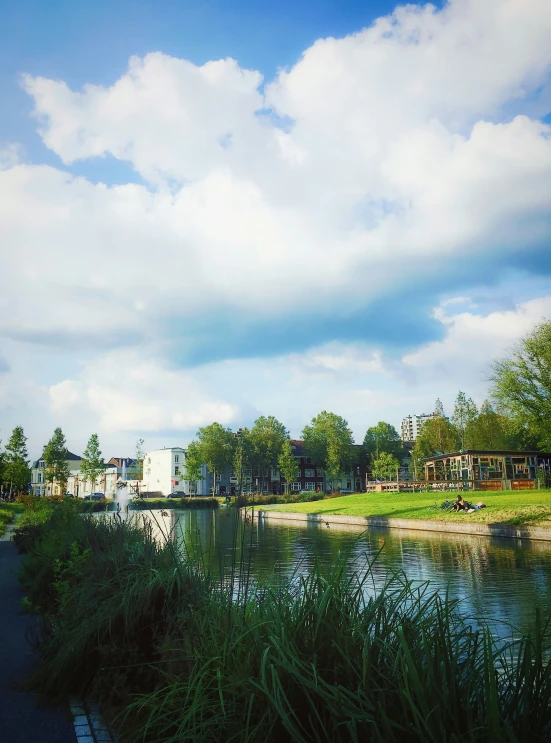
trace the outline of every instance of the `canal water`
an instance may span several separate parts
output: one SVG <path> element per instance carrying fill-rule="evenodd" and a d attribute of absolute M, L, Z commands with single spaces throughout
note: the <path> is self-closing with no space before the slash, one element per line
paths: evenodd
<path fill-rule="evenodd" d="M 489 621 L 496 636 L 507 637 L 530 631 L 534 625 L 536 607 L 540 607 L 545 618 L 551 615 L 551 543 L 543 542 L 371 528 L 366 532 L 314 525 L 305 525 L 263 520 L 247 523 L 233 507 L 215 510 L 173 510 L 141 512 L 140 516 L 151 521 L 154 531 L 160 536 L 169 536 L 192 554 L 201 558 L 211 573 L 228 576 L 233 561 L 236 571 L 247 569 L 258 582 L 280 582 L 308 572 L 316 562 L 325 571 L 343 555 L 347 555 L 348 569 L 362 575 L 370 570 L 371 574 L 365 585 L 368 592 L 376 592 L 395 573 L 419 584 L 429 582 L 431 588 L 459 599 L 462 612 L 469 617 Z"/>

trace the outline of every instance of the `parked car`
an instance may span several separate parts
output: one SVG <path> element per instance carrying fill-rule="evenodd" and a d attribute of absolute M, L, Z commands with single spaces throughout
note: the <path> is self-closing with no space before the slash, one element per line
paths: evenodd
<path fill-rule="evenodd" d="M 181 498 L 186 496 L 184 495 L 186 495 L 184 491 L 175 491 L 167 495 L 168 498 Z"/>
<path fill-rule="evenodd" d="M 342 489 L 339 491 L 341 495 L 345 495 L 352 494 L 354 491 L 350 489 Z"/>
<path fill-rule="evenodd" d="M 100 500 L 105 499 L 105 495 L 104 493 L 96 492 L 97 493 L 92 493 L 90 497 L 92 501 L 93 500 Z"/>

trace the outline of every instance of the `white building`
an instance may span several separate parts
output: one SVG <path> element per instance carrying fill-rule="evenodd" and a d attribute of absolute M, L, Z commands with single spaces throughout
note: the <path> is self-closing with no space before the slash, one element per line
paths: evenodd
<path fill-rule="evenodd" d="M 62 495 L 66 488 L 70 493 L 69 482 L 65 487 L 56 481 L 52 482 L 46 482 L 45 473 L 46 469 L 45 460 L 41 458 L 33 462 L 31 470 L 31 492 L 35 495 Z M 81 463 L 81 457 L 68 451 L 66 461 L 71 474 L 79 471 Z"/>
<path fill-rule="evenodd" d="M 147 453 L 144 458 L 143 471 L 143 478 L 140 491 L 150 493 L 158 493 L 165 497 L 174 492 L 183 492 L 189 496 L 191 486 L 194 495 L 209 495 L 212 487 L 212 475 L 209 476 L 206 466 L 202 465 L 201 472 L 202 478 L 196 482 L 192 483 L 184 479 L 186 451 L 183 447 L 172 447 L 152 451 Z"/>
<path fill-rule="evenodd" d="M 403 419 L 401 423 L 401 438 L 403 442 L 408 441 L 412 442 L 416 440 L 423 424 L 428 420 L 434 419 L 434 414 L 417 414 L 415 415 L 410 415 Z"/>

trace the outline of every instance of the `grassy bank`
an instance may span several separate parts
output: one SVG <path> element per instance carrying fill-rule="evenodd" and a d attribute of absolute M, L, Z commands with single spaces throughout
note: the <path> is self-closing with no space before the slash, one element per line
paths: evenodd
<path fill-rule="evenodd" d="M 325 575 L 316 569 L 307 577 L 283 587 L 256 586 L 245 576 L 239 586 L 231 582 L 232 566 L 228 564 L 227 583 L 216 582 L 205 574 L 201 560 L 194 560 L 174 543 L 158 544 L 149 529 L 115 519 L 94 519 L 80 514 L 75 503 L 68 500 L 51 509 L 49 518 L 25 536 L 27 552 L 20 577 L 27 591 L 26 606 L 45 617 L 38 667 L 30 685 L 42 693 L 65 698 L 70 694 L 95 694 L 112 710 L 122 739 L 136 743 L 217 742 L 315 742 L 440 743 L 444 741 L 545 741 L 551 737 L 551 670 L 548 663 L 548 625 L 539 618 L 536 638 L 522 639 L 506 648 L 495 646 L 488 631 L 477 631 L 460 615 L 456 603 L 422 588 L 414 589 L 403 576 L 396 576 L 372 599 L 342 558 Z M 234 510 L 236 541 L 250 539 L 250 529 Z"/>
<path fill-rule="evenodd" d="M 15 514 L 23 511 L 24 509 L 23 505 L 16 503 L 8 503 L 0 502 L 0 537 L 4 532 L 6 527 L 11 521 Z"/>
<path fill-rule="evenodd" d="M 462 495 L 473 504 L 482 501 L 488 507 L 472 513 L 458 512 L 445 512 L 439 506 L 445 500 L 454 500 L 458 493 L 435 494 L 437 493 L 363 493 L 310 503 L 290 505 L 285 505 L 284 510 L 290 512 L 332 514 L 351 516 L 377 516 L 389 518 L 418 519 L 460 522 L 468 520 L 485 523 L 505 523 L 519 525 L 538 525 L 551 527 L 551 490 L 536 490 L 532 491 L 509 491 L 490 493 L 476 492 Z"/>

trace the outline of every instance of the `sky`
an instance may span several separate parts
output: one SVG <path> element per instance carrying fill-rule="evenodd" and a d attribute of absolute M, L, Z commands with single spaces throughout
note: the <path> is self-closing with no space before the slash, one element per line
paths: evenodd
<path fill-rule="evenodd" d="M 480 404 L 488 395 L 492 360 L 503 357 L 537 324 L 551 315 L 551 0 L 462 0 L 424 5 L 344 0 L 301 0 L 260 3 L 249 0 L 114 0 L 0 1 L 0 437 L 5 443 L 14 425 L 24 425 L 31 456 L 37 457 L 56 426 L 62 426 L 70 450 L 81 454 L 91 433 L 98 433 L 105 457 L 132 455 L 138 437 L 147 449 L 188 444 L 200 427 L 216 421 L 233 428 L 248 426 L 260 415 L 276 415 L 295 437 L 323 409 L 346 417 L 358 442 L 381 419 L 398 426 L 404 415 L 431 411 L 438 396 L 449 413 L 460 389 Z"/>

